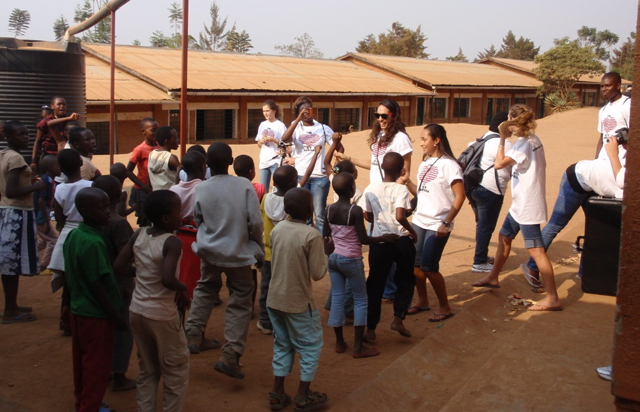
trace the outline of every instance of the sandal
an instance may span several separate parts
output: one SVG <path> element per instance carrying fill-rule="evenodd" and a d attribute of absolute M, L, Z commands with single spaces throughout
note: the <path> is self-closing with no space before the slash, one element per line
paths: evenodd
<path fill-rule="evenodd" d="M 269 402 L 271 411 L 276 411 L 281 410 L 291 403 L 291 397 L 285 393 L 279 394 L 275 392 L 271 392 L 269 395 Z"/>
<path fill-rule="evenodd" d="M 296 394 L 294 401 L 295 401 L 294 410 L 298 412 L 303 411 L 311 411 L 319 408 L 324 405 L 328 402 L 328 398 L 326 394 L 312 391 L 309 391 L 305 399 Z"/>

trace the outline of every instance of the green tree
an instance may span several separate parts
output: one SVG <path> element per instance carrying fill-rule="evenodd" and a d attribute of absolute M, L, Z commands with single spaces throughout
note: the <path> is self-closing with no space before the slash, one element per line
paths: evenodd
<path fill-rule="evenodd" d="M 199 35 L 199 44 L 201 49 L 206 50 L 212 50 L 214 51 L 223 49 L 226 38 L 231 31 L 235 29 L 235 25 L 231 30 L 225 31 L 228 17 L 224 17 L 224 21 L 220 16 L 220 10 L 215 0 L 210 7 L 211 25 L 207 27 L 205 24 L 204 31 L 201 31 Z"/>
<path fill-rule="evenodd" d="M 536 47 L 533 41 L 527 38 L 521 36 L 517 39 L 510 29 L 503 39 L 503 42 L 500 50 L 496 53 L 495 57 L 532 61 L 539 52 L 540 47 Z"/>
<path fill-rule="evenodd" d="M 26 10 L 22 10 L 14 7 L 9 17 L 9 23 L 8 21 L 9 31 L 14 32 L 14 37 L 22 36 L 25 33 L 29 26 L 31 17 L 30 18 L 30 13 Z"/>
<path fill-rule="evenodd" d="M 179 4 L 174 2 L 169 8 L 169 18 L 171 25 L 174 29 L 174 35 L 178 34 L 180 30 L 182 23 L 182 9 Z"/>
<path fill-rule="evenodd" d="M 475 58 L 474 62 L 482 60 L 486 58 L 495 57 L 497 57 L 497 50 L 496 50 L 494 45 L 492 44 L 489 49 L 484 49 L 484 52 L 479 52 L 476 59 Z"/>
<path fill-rule="evenodd" d="M 141 46 L 141 42 L 139 40 L 135 39 L 132 43 L 133 46 Z"/>
<path fill-rule="evenodd" d="M 611 70 L 616 71 L 620 74 L 622 78 L 629 80 L 633 80 L 633 71 L 636 33 L 632 32 L 628 38 L 621 44 L 620 48 L 613 50 L 610 62 Z"/>
<path fill-rule="evenodd" d="M 418 26 L 416 30 L 405 28 L 400 22 L 394 22 L 389 31 L 378 34 L 377 38 L 372 34 L 367 35 L 364 39 L 359 42 L 356 51 L 362 53 L 366 53 L 409 57 L 418 58 L 428 58 L 429 54 L 424 52 L 427 48 L 424 44 L 427 39 L 421 29 L 421 25 Z"/>
<path fill-rule="evenodd" d="M 55 36 L 55 40 L 58 41 L 62 40 L 66 31 L 69 27 L 68 21 L 66 19 L 63 15 L 60 15 L 55 21 L 53 27 L 54 34 Z"/>
<path fill-rule="evenodd" d="M 109 16 L 98 23 L 93 27 L 83 32 L 81 40 L 86 42 L 99 43 L 110 43 L 111 39 L 111 17 Z M 74 22 L 79 23 L 85 20 L 94 14 L 94 5 L 98 9 L 103 7 L 109 0 L 94 0 L 93 5 L 90 0 L 84 0 L 83 5 L 77 5 L 74 15 Z"/>
<path fill-rule="evenodd" d="M 578 36 L 577 40 L 582 47 L 587 47 L 591 48 L 599 59 L 605 61 L 610 59 L 610 53 L 611 49 L 619 40 L 619 36 L 608 30 L 599 31 L 594 27 L 582 26 L 582 28 L 577 31 Z"/>
<path fill-rule="evenodd" d="M 277 45 L 273 47 L 279 51 L 281 55 L 298 57 L 309 58 L 323 58 L 323 53 L 319 49 L 315 47 L 315 43 L 310 35 L 305 33 L 301 36 L 293 38 L 297 42 L 287 45 Z"/>
<path fill-rule="evenodd" d="M 158 30 L 157 30 L 155 31 L 154 31 L 149 39 L 149 42 L 152 47 L 169 47 L 170 45 L 171 39 L 166 36 L 165 34 Z"/>
<path fill-rule="evenodd" d="M 251 44 L 251 39 L 248 33 L 244 30 L 240 33 L 233 29 L 227 36 L 225 45 L 224 50 L 229 52 L 246 53 L 253 47 Z"/>
<path fill-rule="evenodd" d="M 545 102 L 561 107 L 558 111 L 564 106 L 569 108 L 577 106 L 577 99 L 571 90 L 576 82 L 584 75 L 601 75 L 605 69 L 598 59 L 591 47 L 582 47 L 578 40 L 571 41 L 567 37 L 554 40 L 555 46 L 535 58 L 535 62 L 539 65 L 533 70 L 536 76 L 543 84 L 538 91 L 540 95 L 546 95 Z"/>
<path fill-rule="evenodd" d="M 469 62 L 468 61 L 467 57 L 463 53 L 461 48 L 459 48 L 458 53 L 457 55 L 453 56 L 446 57 L 447 62 L 448 61 L 467 62 Z"/>

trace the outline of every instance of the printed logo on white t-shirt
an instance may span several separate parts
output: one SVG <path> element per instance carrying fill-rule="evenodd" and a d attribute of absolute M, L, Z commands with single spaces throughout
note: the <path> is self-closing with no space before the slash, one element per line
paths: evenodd
<path fill-rule="evenodd" d="M 418 177 L 420 184 L 419 191 L 430 192 L 427 188 L 427 184 L 435 180 L 438 175 L 439 170 L 437 166 L 433 165 L 430 167 L 425 167 L 420 173 Z"/>
<path fill-rule="evenodd" d="M 613 117 L 609 115 L 602 121 L 604 131 L 607 135 L 611 132 L 615 130 L 618 124 L 617 120 Z"/>
<path fill-rule="evenodd" d="M 373 163 L 372 161 L 373 166 L 379 166 L 379 164 L 378 159 L 382 159 L 386 153 L 388 146 L 389 145 L 385 145 L 381 146 L 377 143 L 374 143 L 373 147 L 372 145 L 372 150 L 374 158 Z"/>
<path fill-rule="evenodd" d="M 275 134 L 273 130 L 269 128 L 263 130 L 262 135 L 264 138 L 269 137 L 275 137 Z"/>
<path fill-rule="evenodd" d="M 316 134 L 304 134 L 299 137 L 299 141 L 304 145 L 303 151 L 314 151 L 314 147 L 319 140 L 320 140 L 320 136 Z"/>

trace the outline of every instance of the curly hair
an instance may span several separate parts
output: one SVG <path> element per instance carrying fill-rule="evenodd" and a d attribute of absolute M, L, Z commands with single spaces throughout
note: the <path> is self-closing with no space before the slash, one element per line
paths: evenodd
<path fill-rule="evenodd" d="M 380 122 L 375 121 L 373 125 L 367 142 L 371 149 L 376 142 L 381 146 L 387 146 L 392 142 L 398 132 L 406 133 L 405 124 L 401 118 L 400 107 L 397 102 L 391 99 L 385 99 L 379 105 L 386 107 L 393 116 L 391 118 L 388 123 L 384 136 L 379 137 L 381 130 Z"/>
<path fill-rule="evenodd" d="M 537 125 L 534 119 L 534 114 L 531 108 L 523 104 L 514 104 L 509 110 L 509 115 L 512 119 L 507 121 L 510 126 L 514 126 L 518 128 L 516 135 L 523 137 L 534 134 Z"/>

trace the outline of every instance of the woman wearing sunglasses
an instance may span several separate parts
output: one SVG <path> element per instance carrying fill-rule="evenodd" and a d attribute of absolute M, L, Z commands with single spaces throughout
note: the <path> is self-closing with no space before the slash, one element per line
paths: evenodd
<path fill-rule="evenodd" d="M 384 176 L 384 172 L 380 167 L 384 155 L 389 152 L 396 152 L 403 156 L 406 175 L 410 175 L 411 161 L 411 157 L 413 149 L 412 143 L 405 130 L 405 125 L 401 119 L 400 112 L 400 107 L 396 101 L 389 99 L 385 99 L 380 104 L 374 114 L 376 120 L 373 125 L 369 138 L 367 142 L 372 150 L 371 161 L 358 159 L 337 152 L 335 155 L 339 160 L 347 159 L 359 167 L 370 170 L 370 183 L 382 182 Z"/>

